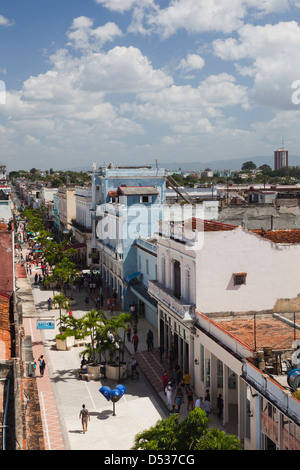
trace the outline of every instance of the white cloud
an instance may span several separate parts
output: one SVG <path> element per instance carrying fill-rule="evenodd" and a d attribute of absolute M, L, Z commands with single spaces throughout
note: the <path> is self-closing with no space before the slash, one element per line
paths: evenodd
<path fill-rule="evenodd" d="M 122 32 L 118 26 L 114 22 L 109 22 L 102 26 L 93 29 L 94 22 L 90 18 L 83 16 L 74 19 L 70 29 L 71 30 L 66 33 L 70 41 L 69 44 L 76 49 L 90 50 L 99 49 L 107 42 L 111 42 L 116 38 L 122 36 Z"/>
<path fill-rule="evenodd" d="M 30 135 L 26 135 L 24 141 L 26 145 L 38 145 L 40 144 L 40 140 Z"/>
<path fill-rule="evenodd" d="M 188 54 L 186 58 L 187 59 L 182 59 L 178 67 L 180 69 L 182 69 L 186 71 L 198 70 L 203 68 L 205 64 L 205 62 L 203 58 L 197 54 Z"/>
<path fill-rule="evenodd" d="M 300 40 L 300 26 L 294 21 L 289 22 L 281 22 L 275 25 L 267 24 L 263 26 L 245 25 L 238 30 L 238 39 L 219 39 L 213 42 L 214 53 L 223 60 L 231 61 L 235 61 L 237 70 L 243 75 L 247 75 L 253 79 L 253 86 L 251 92 L 252 99 L 257 103 L 275 108 L 292 109 L 292 82 L 300 78 L 300 64 L 299 60 Z"/>
<path fill-rule="evenodd" d="M 12 20 L 7 19 L 7 18 L 2 15 L 0 15 L 0 26 L 10 26 L 14 25 L 14 21 Z"/>
<path fill-rule="evenodd" d="M 136 6 L 141 7 L 146 7 L 150 6 L 154 3 L 153 0 L 95 0 L 96 3 L 102 5 L 108 9 L 112 11 L 123 13 L 123 12 L 131 10 L 132 8 Z"/>

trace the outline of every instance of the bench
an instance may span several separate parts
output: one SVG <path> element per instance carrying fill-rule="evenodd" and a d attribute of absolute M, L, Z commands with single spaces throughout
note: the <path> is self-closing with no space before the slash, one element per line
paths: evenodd
<path fill-rule="evenodd" d="M 80 374 L 81 379 L 86 381 L 89 382 L 90 380 L 94 380 L 94 374 L 88 373 L 81 374 L 80 372 L 79 376 Z"/>

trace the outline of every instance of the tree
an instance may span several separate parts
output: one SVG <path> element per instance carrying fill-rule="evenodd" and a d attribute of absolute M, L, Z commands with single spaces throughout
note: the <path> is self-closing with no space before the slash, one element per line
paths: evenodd
<path fill-rule="evenodd" d="M 133 450 L 156 450 L 179 451 L 187 450 L 189 451 L 206 449 L 213 450 L 241 450 L 241 444 L 239 440 L 236 436 L 226 434 L 222 431 L 212 428 L 208 429 L 208 424 L 209 420 L 206 416 L 205 412 L 199 408 L 194 408 L 187 417 L 180 421 L 179 415 L 172 415 L 165 419 L 158 421 L 155 426 L 136 435 L 134 441 Z"/>
<path fill-rule="evenodd" d="M 123 342 L 122 340 L 123 345 L 122 349 L 120 352 L 122 355 L 122 361 L 124 357 L 125 340 L 126 328 L 126 323 L 132 323 L 133 319 L 132 315 L 129 313 L 121 313 L 117 316 L 113 316 L 109 319 L 106 322 L 106 328 L 107 332 L 111 330 L 115 338 L 117 338 L 118 334 L 120 328 L 122 328 L 124 333 Z"/>
<path fill-rule="evenodd" d="M 73 282 L 75 278 L 77 273 L 75 264 L 67 258 L 65 257 L 54 267 L 52 276 L 48 276 L 51 282 L 56 282 L 60 285 L 60 289 L 66 296 L 66 291 L 67 285 Z"/>
<path fill-rule="evenodd" d="M 59 321 L 60 334 L 62 334 L 62 329 L 63 321 L 61 311 L 63 309 L 69 310 L 71 303 L 71 299 L 70 299 L 63 294 L 59 294 L 59 295 L 54 296 L 53 301 L 53 305 L 54 307 L 58 307 L 59 309 L 60 314 Z"/>
<path fill-rule="evenodd" d="M 248 170 L 252 170 L 256 169 L 256 164 L 252 161 L 248 161 L 244 163 L 243 164 L 241 170 L 243 171 Z"/>
<path fill-rule="evenodd" d="M 91 355 L 93 360 L 95 360 L 95 343 L 96 337 L 98 333 L 99 332 L 105 328 L 105 314 L 103 311 L 99 310 L 92 309 L 91 311 L 87 312 L 87 313 L 84 317 L 83 322 L 83 326 L 85 330 L 89 333 L 91 337 L 91 341 L 92 353 Z M 106 337 L 107 339 L 107 334 Z"/>

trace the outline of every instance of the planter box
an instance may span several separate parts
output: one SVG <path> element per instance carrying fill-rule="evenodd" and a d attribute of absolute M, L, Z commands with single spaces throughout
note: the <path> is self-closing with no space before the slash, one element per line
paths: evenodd
<path fill-rule="evenodd" d="M 106 364 L 106 375 L 107 379 L 110 379 L 118 381 L 119 379 L 119 364 Z M 122 378 L 127 370 L 127 364 L 125 363 L 120 363 L 120 379 Z"/>
<path fill-rule="evenodd" d="M 94 378 L 94 380 L 100 379 L 100 364 L 94 365 L 89 365 L 88 363 L 87 368 L 87 372 L 88 374 L 92 374 Z"/>
<path fill-rule="evenodd" d="M 75 340 L 74 336 L 69 336 L 64 340 L 56 338 L 56 349 L 59 350 L 64 351 L 69 350 L 74 346 L 74 342 Z"/>
<path fill-rule="evenodd" d="M 86 336 L 86 337 L 80 339 L 76 339 L 76 337 L 74 341 L 74 346 L 83 346 L 87 344 L 91 343 L 91 338 L 90 336 Z"/>

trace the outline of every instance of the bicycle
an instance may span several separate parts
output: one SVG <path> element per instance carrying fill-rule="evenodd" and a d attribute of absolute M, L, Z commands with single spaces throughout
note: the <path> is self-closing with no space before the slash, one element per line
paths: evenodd
<path fill-rule="evenodd" d="M 131 379 L 135 380 L 139 378 L 139 374 L 137 370 L 136 369 L 132 369 L 134 370 L 131 370 L 131 374 L 130 375 Z"/>

